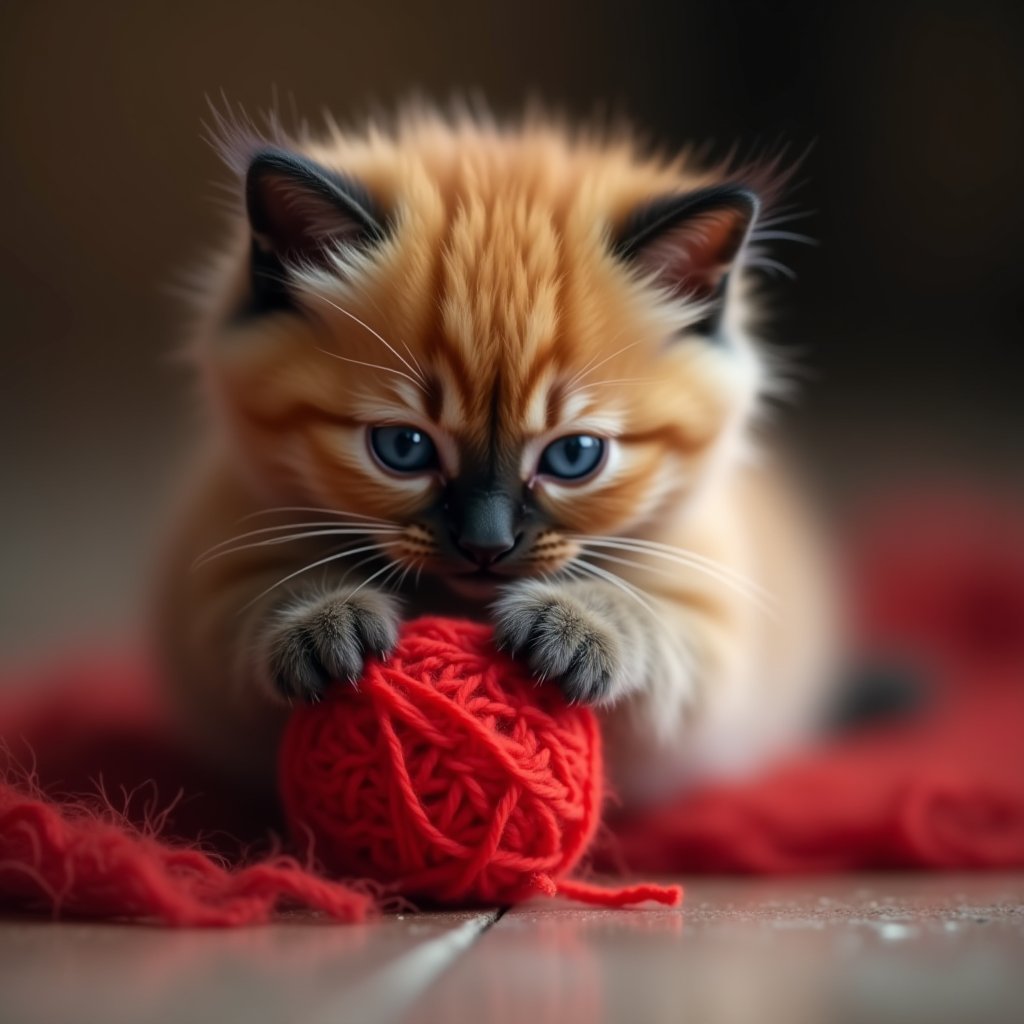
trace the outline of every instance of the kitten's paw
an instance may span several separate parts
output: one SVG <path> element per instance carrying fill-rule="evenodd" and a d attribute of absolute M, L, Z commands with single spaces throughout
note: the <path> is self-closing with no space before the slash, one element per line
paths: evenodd
<path fill-rule="evenodd" d="M 496 644 L 526 661 L 540 680 L 556 680 L 569 700 L 597 704 L 612 702 L 627 689 L 622 638 L 612 622 L 598 610 L 588 606 L 581 594 L 570 587 L 529 581 L 510 588 L 494 605 Z"/>
<path fill-rule="evenodd" d="M 397 602 L 391 596 L 364 588 L 357 593 L 344 590 L 296 599 L 278 611 L 267 636 L 267 663 L 271 685 L 278 694 L 287 699 L 316 700 L 332 680 L 356 681 L 362 673 L 365 659 L 371 655 L 385 656 L 397 643 L 399 619 Z"/>

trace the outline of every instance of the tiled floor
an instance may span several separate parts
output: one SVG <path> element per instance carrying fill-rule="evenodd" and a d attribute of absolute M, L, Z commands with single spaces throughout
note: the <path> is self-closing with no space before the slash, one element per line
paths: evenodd
<path fill-rule="evenodd" d="M 157 1022 L 290 1022 L 371 1024 L 394 1020 L 448 1024 L 491 1022 L 534 1024 L 610 1021 L 787 1024 L 1024 1022 L 1024 876 L 908 874 L 789 880 L 694 879 L 682 910 L 604 911 L 554 903 L 533 904 L 513 911 L 390 917 L 366 926 L 336 926 L 300 918 L 270 927 L 225 932 L 160 930 L 146 927 L 55 923 L 21 919 L 0 922 L 0 1020 L 5 1024 L 56 1022 L 119 1024 Z"/>

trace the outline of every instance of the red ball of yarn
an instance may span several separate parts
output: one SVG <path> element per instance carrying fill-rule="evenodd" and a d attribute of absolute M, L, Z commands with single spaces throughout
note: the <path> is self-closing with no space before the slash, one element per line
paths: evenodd
<path fill-rule="evenodd" d="M 603 789 L 600 737 L 594 715 L 587 707 L 569 706 L 555 686 L 538 686 L 525 668 L 494 650 L 489 628 L 471 623 L 427 617 L 406 626 L 394 654 L 385 662 L 371 661 L 358 687 L 336 684 L 321 704 L 297 708 L 287 728 L 280 754 L 280 790 L 294 838 L 312 842 L 314 856 L 325 868 L 341 876 L 375 879 L 408 895 L 437 903 L 510 903 L 538 892 L 584 895 L 585 886 L 556 882 L 576 865 L 594 835 L 599 819 Z"/>

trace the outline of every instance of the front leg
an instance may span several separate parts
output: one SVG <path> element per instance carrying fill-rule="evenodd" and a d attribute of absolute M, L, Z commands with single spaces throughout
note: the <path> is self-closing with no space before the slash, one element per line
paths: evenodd
<path fill-rule="evenodd" d="M 331 589 L 301 591 L 270 612 L 264 628 L 261 659 L 265 678 L 273 694 L 286 699 L 317 700 L 332 681 L 341 680 L 355 682 L 361 674 L 366 657 L 388 655 L 397 643 L 399 618 L 397 600 L 391 596 L 372 589 L 337 586 Z"/>
<path fill-rule="evenodd" d="M 495 634 L 497 645 L 524 659 L 538 678 L 556 680 L 569 700 L 606 706 L 643 687 L 651 672 L 649 663 L 657 628 L 656 614 L 630 595 L 603 581 L 570 581 L 555 583 L 527 580 L 509 587 L 494 605 Z"/>

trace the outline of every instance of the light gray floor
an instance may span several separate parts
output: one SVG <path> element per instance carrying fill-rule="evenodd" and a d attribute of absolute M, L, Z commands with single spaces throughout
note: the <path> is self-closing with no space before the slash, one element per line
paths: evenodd
<path fill-rule="evenodd" d="M 8 919 L 0 924 L 0 1020 L 6 1024 L 73 1021 L 88 1024 L 323 1022 L 362 1024 L 398 1020 L 447 1024 L 506 1021 L 510 1024 L 693 1021 L 699 1024 L 869 1022 L 986 1024 L 1024 1021 L 1024 875 L 904 875 L 779 880 L 692 879 L 683 909 L 596 910 L 568 904 L 538 902 L 503 914 L 492 912 L 392 916 L 364 926 L 338 926 L 298 917 L 274 926 L 224 932 Z"/>

